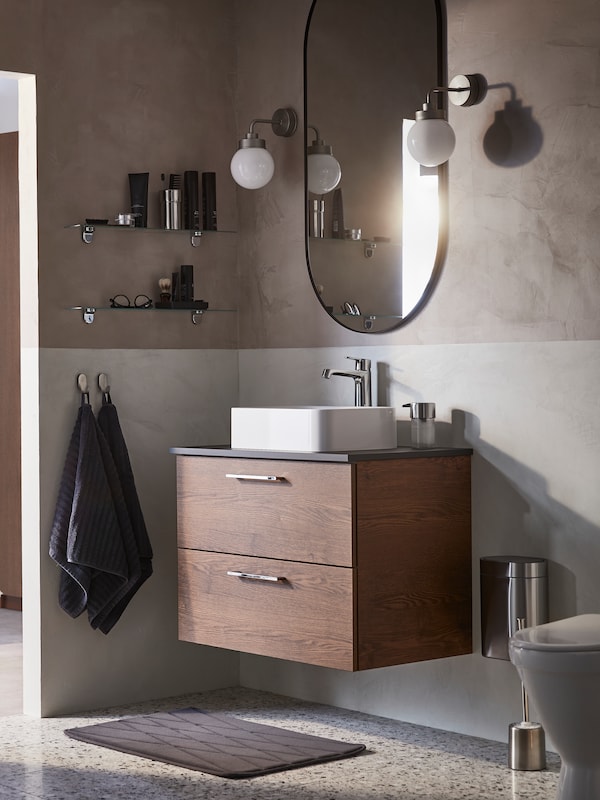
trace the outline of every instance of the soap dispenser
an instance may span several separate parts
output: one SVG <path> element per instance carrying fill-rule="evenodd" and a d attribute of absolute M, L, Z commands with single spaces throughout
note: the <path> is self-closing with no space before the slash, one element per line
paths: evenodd
<path fill-rule="evenodd" d="M 418 448 L 435 447 L 435 403 L 427 402 L 411 402 L 402 405 L 403 407 L 410 408 L 411 430 L 411 446 Z"/>

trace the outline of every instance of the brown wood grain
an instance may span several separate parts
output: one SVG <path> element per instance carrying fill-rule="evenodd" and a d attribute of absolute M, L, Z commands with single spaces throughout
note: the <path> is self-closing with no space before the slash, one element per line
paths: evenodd
<path fill-rule="evenodd" d="M 470 473 L 470 457 L 464 456 L 453 458 L 433 458 L 359 463 L 357 485 L 357 608 L 360 669 L 453 656 L 472 652 Z"/>
<path fill-rule="evenodd" d="M 18 133 L 0 133 L 0 262 L 3 296 L 3 306 L 0 322 L 0 455 L 1 462 L 0 487 L 0 591 L 11 598 L 11 606 L 18 602 L 21 595 L 21 543 L 20 412 L 20 359 L 19 288 L 20 272 L 19 249 L 18 178 Z"/>
<path fill-rule="evenodd" d="M 178 545 L 184 547 L 344 566 L 352 566 L 352 465 L 303 462 L 177 456 Z M 284 479 L 280 482 L 256 482 L 225 478 L 226 473 L 262 475 L 275 475 Z"/>
<path fill-rule="evenodd" d="M 354 668 L 353 651 L 352 571 L 348 568 L 290 562 L 180 549 L 179 554 L 179 637 L 184 640 L 274 657 L 348 670 Z M 229 569 L 286 578 L 282 584 L 243 579 L 226 575 Z"/>
<path fill-rule="evenodd" d="M 418 458 L 335 464 L 179 456 L 178 461 L 178 502 L 179 548 L 180 559 L 179 618 L 181 638 L 205 644 L 347 670 L 367 669 L 472 653 L 471 608 L 471 529 L 470 456 Z M 225 575 L 231 569 L 286 576 L 282 585 L 241 580 Z M 224 478 L 225 472 L 284 476 L 284 483 L 250 483 Z M 276 554 L 278 560 L 261 557 Z"/>

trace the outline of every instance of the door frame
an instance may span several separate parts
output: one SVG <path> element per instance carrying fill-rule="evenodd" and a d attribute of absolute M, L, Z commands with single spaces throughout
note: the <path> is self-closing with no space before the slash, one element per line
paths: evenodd
<path fill-rule="evenodd" d="M 19 304 L 20 330 L 21 487 L 22 572 L 23 644 L 23 713 L 39 716 L 41 711 L 41 547 L 40 524 L 40 443 L 39 354 L 38 234 L 36 75 L 14 72 L 0 71 L 0 78 L 17 81 L 18 146 L 20 299 Z"/>

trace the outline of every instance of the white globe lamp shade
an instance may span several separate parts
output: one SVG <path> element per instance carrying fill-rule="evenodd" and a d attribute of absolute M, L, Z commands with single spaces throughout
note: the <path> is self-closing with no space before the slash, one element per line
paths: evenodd
<path fill-rule="evenodd" d="M 408 132 L 407 141 L 408 151 L 417 162 L 426 167 L 435 167 L 444 163 L 450 158 L 455 146 L 455 135 L 453 129 L 446 120 L 440 118 L 418 119 Z"/>
<path fill-rule="evenodd" d="M 325 194 L 335 189 L 341 179 L 341 168 L 339 163 L 333 155 L 316 153 L 308 155 L 307 162 L 307 183 L 309 191 L 314 194 L 320 195 Z"/>
<path fill-rule="evenodd" d="M 259 189 L 268 184 L 274 173 L 274 162 L 270 153 L 263 147 L 244 147 L 236 151 L 231 160 L 230 168 L 232 176 L 236 183 L 245 189 Z"/>

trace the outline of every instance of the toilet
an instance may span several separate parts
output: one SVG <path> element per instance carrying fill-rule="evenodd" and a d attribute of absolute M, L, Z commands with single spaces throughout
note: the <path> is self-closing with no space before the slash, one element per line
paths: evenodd
<path fill-rule="evenodd" d="M 558 800 L 600 800 L 600 614 L 585 614 L 517 631 L 509 640 L 509 654 L 534 705 L 540 721 L 562 760 L 559 782 Z"/>

